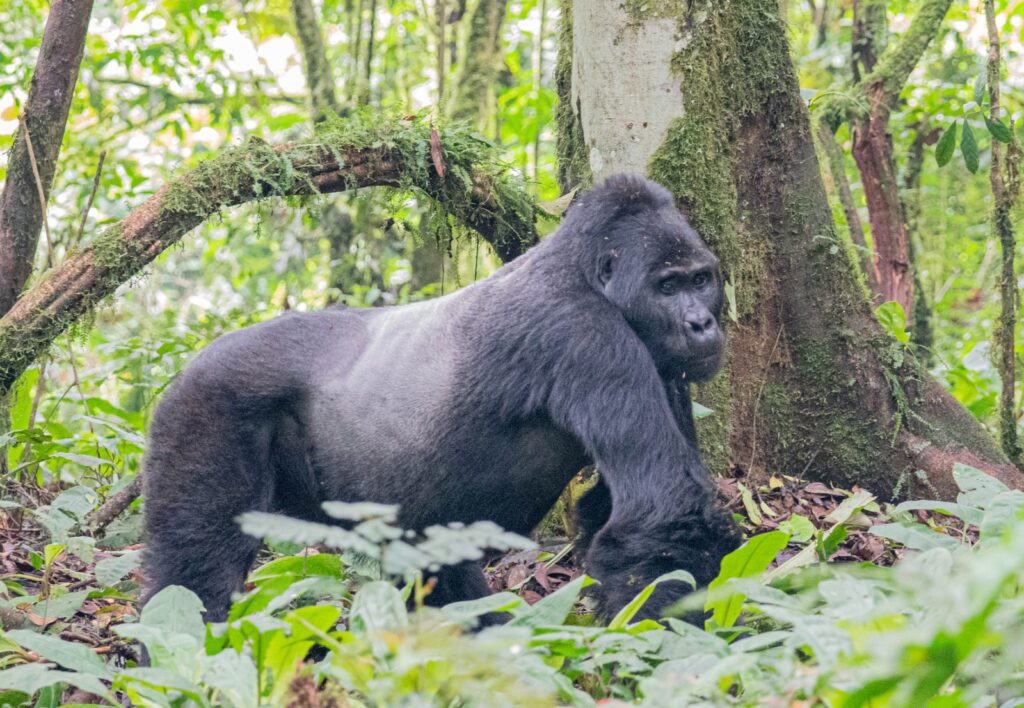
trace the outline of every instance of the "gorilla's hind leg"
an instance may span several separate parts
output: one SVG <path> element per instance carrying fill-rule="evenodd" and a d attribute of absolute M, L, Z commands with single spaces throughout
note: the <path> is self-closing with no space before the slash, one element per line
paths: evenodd
<path fill-rule="evenodd" d="M 154 525 L 150 524 L 150 536 L 158 539 L 150 542 L 146 552 L 147 557 L 146 570 L 149 585 L 143 602 L 168 585 L 181 585 L 195 592 L 203 602 L 205 608 L 204 617 L 206 621 L 224 621 L 230 608 L 232 594 L 242 589 L 247 572 L 255 559 L 260 544 L 260 540 L 241 533 L 236 525 L 209 523 L 202 530 L 181 528 L 177 531 L 168 529 L 157 533 L 153 532 Z"/>
<path fill-rule="evenodd" d="M 145 569 L 148 580 L 145 601 L 170 584 L 182 585 L 196 593 L 204 604 L 206 621 L 223 621 L 227 616 L 233 592 L 240 591 L 262 541 L 241 532 L 235 517 L 248 511 L 269 511 L 274 489 L 272 468 L 269 459 L 270 426 L 236 420 L 211 414 L 208 407 L 165 406 L 154 422 L 145 470 L 145 533 L 147 545 Z M 182 413 L 194 416 L 186 423 L 176 417 Z"/>

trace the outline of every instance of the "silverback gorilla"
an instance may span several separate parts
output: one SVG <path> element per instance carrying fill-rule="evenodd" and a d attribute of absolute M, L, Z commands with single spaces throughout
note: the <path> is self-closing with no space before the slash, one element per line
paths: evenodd
<path fill-rule="evenodd" d="M 573 474 L 592 461 L 600 469 L 600 482 L 580 501 L 579 520 L 588 549 L 587 571 L 602 582 L 597 595 L 602 615 L 616 611 L 649 581 L 672 569 L 688 569 L 702 586 L 715 577 L 721 557 L 736 547 L 738 536 L 728 515 L 715 504 L 713 485 L 699 455 L 688 383 L 710 377 L 719 365 L 724 339 L 717 322 L 723 302 L 718 262 L 675 207 L 669 191 L 640 177 L 615 176 L 577 201 L 556 233 L 486 279 L 433 301 L 375 309 L 334 308 L 314 313 L 294 313 L 223 336 L 199 354 L 170 387 L 153 420 L 145 471 L 148 594 L 173 583 L 189 587 L 203 600 L 209 620 L 224 620 L 232 592 L 240 589 L 260 542 L 241 533 L 234 518 L 248 510 L 273 510 L 323 522 L 322 500 L 371 501 L 400 505 L 399 523 L 411 530 L 453 521 L 491 520 L 508 530 L 527 535 L 550 509 Z M 483 596 L 489 592 L 480 566 L 468 563 L 441 570 L 429 602 L 436 605 Z M 642 614 L 652 618 L 689 590 L 682 582 L 662 584 Z"/>

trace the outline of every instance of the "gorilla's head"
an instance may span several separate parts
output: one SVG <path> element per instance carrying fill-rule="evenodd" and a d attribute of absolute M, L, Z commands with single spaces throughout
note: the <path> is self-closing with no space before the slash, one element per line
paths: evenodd
<path fill-rule="evenodd" d="M 647 347 L 662 375 L 683 375 L 690 380 L 709 379 L 719 368 L 725 339 L 718 323 L 723 303 L 723 286 L 718 261 L 675 206 L 671 195 L 665 188 L 640 177 L 621 175 L 610 178 L 574 205 L 566 224 L 570 233 L 582 233 L 584 254 L 581 263 L 591 284 L 620 309 L 627 321 Z"/>

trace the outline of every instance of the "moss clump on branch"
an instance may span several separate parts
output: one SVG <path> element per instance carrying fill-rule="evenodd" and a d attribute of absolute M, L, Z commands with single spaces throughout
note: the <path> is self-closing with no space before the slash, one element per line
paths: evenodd
<path fill-rule="evenodd" d="M 310 141 L 277 147 L 252 139 L 205 162 L 170 183 L 82 251 L 64 262 L 23 296 L 0 322 L 0 394 L 9 389 L 20 374 L 66 329 L 194 227 L 224 207 L 271 197 L 304 196 L 375 186 L 415 190 L 431 198 L 442 215 L 478 231 L 505 261 L 516 256 L 537 239 L 534 223 L 538 211 L 533 199 L 498 159 L 494 147 L 474 135 L 469 128 L 457 125 L 435 130 L 423 120 L 387 120 L 368 114 L 326 121 Z"/>

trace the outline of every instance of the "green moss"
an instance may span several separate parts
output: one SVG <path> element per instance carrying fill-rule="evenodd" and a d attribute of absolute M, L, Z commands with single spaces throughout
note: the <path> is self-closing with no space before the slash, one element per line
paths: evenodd
<path fill-rule="evenodd" d="M 671 123 L 665 139 L 648 164 L 649 175 L 672 191 L 696 228 L 721 261 L 725 278 L 735 286 L 737 313 L 741 320 L 755 312 L 762 297 L 761 289 L 771 244 L 768 234 L 744 233 L 737 197 L 737 145 L 745 118 L 763 112 L 767 96 L 787 89 L 777 81 L 784 72 L 778 62 L 790 60 L 784 32 L 776 16 L 756 0 L 747 0 L 726 4 L 712 0 L 695 0 L 685 6 L 671 0 L 629 1 L 625 9 L 635 21 L 670 15 L 680 18 L 680 47 L 672 58 L 672 70 L 680 79 L 683 96 L 682 115 Z M 716 415 L 700 422 L 702 446 L 711 469 L 725 472 L 731 459 L 731 440 L 734 433 L 730 404 L 734 375 L 751 376 L 749 371 L 734 372 L 727 366 L 713 382 L 700 388 L 701 402 L 716 410 Z"/>
<path fill-rule="evenodd" d="M 718 475 L 727 474 L 732 460 L 732 452 L 730 444 L 732 437 L 731 396 L 731 363 L 727 360 L 716 377 L 695 387 L 692 392 L 694 400 L 713 411 L 710 415 L 695 421 L 705 463 L 709 470 Z"/>
<path fill-rule="evenodd" d="M 81 256 L 96 266 L 96 280 L 78 296 L 29 314 L 21 321 L 0 324 L 0 393 L 6 390 L 27 366 L 65 330 L 142 269 L 159 252 L 177 242 L 187 232 L 224 207 L 275 196 L 311 196 L 319 193 L 311 175 L 340 175 L 352 187 L 358 183 L 352 170 L 361 170 L 363 182 L 404 190 L 415 190 L 429 196 L 445 222 L 454 221 L 474 228 L 485 227 L 495 248 L 515 252 L 536 241 L 534 222 L 540 211 L 520 180 L 512 176 L 492 145 L 476 136 L 467 125 L 434 128 L 424 119 L 406 121 L 369 113 L 325 120 L 313 138 L 307 142 L 276 149 L 259 140 L 249 140 L 239 147 L 228 149 L 168 184 L 153 200 L 138 209 L 148 228 L 127 240 L 120 224 L 104 231 Z M 435 129 L 445 165 L 446 176 L 440 179 L 432 169 L 431 138 Z M 346 171 L 347 159 L 360 161 Z M 382 175 L 373 179 L 375 169 Z"/>
<path fill-rule="evenodd" d="M 885 95 L 895 98 L 903 89 L 910 74 L 919 61 L 926 48 L 937 35 L 943 20 L 952 4 L 952 0 L 925 0 L 915 11 L 911 24 L 903 34 L 898 44 L 893 46 L 882 55 L 872 73 L 861 82 L 866 86 L 875 85 L 879 86 Z"/>
<path fill-rule="evenodd" d="M 681 26 L 681 47 L 673 57 L 672 68 L 681 80 L 684 115 L 673 122 L 662 145 L 653 155 L 648 168 L 651 177 L 668 187 L 686 208 L 696 228 L 720 258 L 728 278 L 735 284 L 740 315 L 750 311 L 758 299 L 756 284 L 762 274 L 767 245 L 766 234 L 743 238 L 737 231 L 737 194 L 734 173 L 736 143 L 744 119 L 763 110 L 767 96 L 787 89 L 777 79 L 783 71 L 778 62 L 790 59 L 777 15 L 765 11 L 762 3 L 752 0 L 726 4 L 709 0 L 691 2 Z M 676 4 L 667 0 L 660 4 L 666 7 Z"/>
<path fill-rule="evenodd" d="M 648 20 L 662 18 L 680 18 L 687 9 L 688 4 L 687 0 L 625 0 L 624 7 L 627 14 L 632 22 L 640 23 Z"/>
<path fill-rule="evenodd" d="M 558 52 L 555 70 L 555 79 L 558 102 L 556 112 L 557 131 L 556 136 L 556 146 L 558 169 L 558 182 L 563 194 L 567 193 L 577 186 L 586 187 L 592 184 L 592 175 L 581 124 L 572 104 L 572 77 L 573 33 L 571 0 L 561 0 L 561 14 L 558 37 Z"/>

